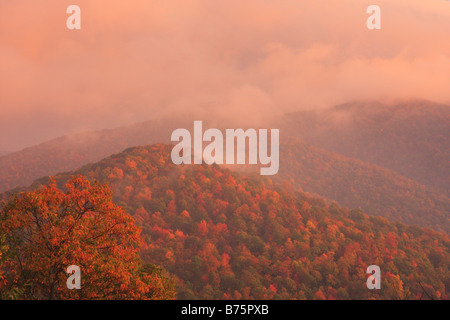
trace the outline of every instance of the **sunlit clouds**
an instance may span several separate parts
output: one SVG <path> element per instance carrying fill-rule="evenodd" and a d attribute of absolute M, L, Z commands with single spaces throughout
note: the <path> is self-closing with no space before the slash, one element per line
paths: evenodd
<path fill-rule="evenodd" d="M 18 0 L 0 2 L 0 149 L 14 150 L 71 132 L 110 127 L 146 120 L 158 115 L 187 113 L 214 114 L 221 118 L 263 120 L 277 114 L 304 108 L 319 108 L 358 99 L 403 99 L 420 98 L 449 103 L 450 97 L 450 2 L 438 0 L 403 0 L 377 1 L 382 13 L 382 30 L 366 29 L 366 7 L 373 3 L 358 0 L 332 1 L 257 1 L 219 0 L 165 1 L 134 0 L 129 2 L 105 0 L 88 1 Z M 71 4 L 79 4 L 82 14 L 82 29 L 70 32 L 66 27 L 66 7 Z"/>

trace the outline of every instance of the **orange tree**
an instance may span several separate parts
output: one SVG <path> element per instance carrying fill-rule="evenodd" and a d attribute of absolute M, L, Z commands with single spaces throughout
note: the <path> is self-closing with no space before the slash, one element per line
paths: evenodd
<path fill-rule="evenodd" d="M 49 184 L 35 191 L 25 192 L 14 196 L 3 205 L 0 214 L 0 298 L 37 299 L 169 299 L 174 297 L 173 282 L 161 268 L 142 264 L 138 254 L 138 249 L 141 244 L 140 231 L 134 224 L 133 220 L 118 206 L 113 203 L 111 192 L 107 186 L 96 183 L 92 184 L 82 176 L 75 176 L 66 184 L 64 192 L 58 189 L 55 181 L 51 180 Z M 81 290 L 68 290 L 66 283 L 69 276 L 65 271 L 69 265 L 79 266 L 81 270 Z"/>

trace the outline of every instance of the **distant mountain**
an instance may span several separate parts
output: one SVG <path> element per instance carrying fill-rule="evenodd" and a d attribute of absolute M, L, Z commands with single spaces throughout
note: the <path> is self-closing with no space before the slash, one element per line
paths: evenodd
<path fill-rule="evenodd" d="M 351 208 L 361 207 L 368 214 L 381 216 L 408 224 L 424 226 L 443 232 L 450 233 L 450 199 L 446 196 L 430 190 L 424 186 L 393 171 L 360 160 L 348 158 L 338 154 L 325 151 L 303 143 L 295 139 L 285 139 L 281 146 L 280 155 L 282 162 L 279 173 L 275 178 L 284 179 L 290 181 L 292 185 L 303 190 L 317 194 L 329 199 L 337 201 L 340 205 Z"/>
<path fill-rule="evenodd" d="M 409 224 L 415 224 L 443 232 L 450 232 L 450 200 L 446 195 L 433 191 L 414 181 L 389 170 L 360 160 L 354 159 L 308 145 L 287 135 L 301 136 L 305 130 L 306 124 L 298 124 L 307 120 L 299 113 L 285 118 L 281 130 L 281 154 L 280 173 L 273 178 L 289 181 L 295 188 L 336 201 L 341 205 L 350 208 L 360 207 L 368 214 L 381 216 Z M 76 169 L 88 163 L 95 162 L 110 155 L 136 145 L 142 145 L 168 141 L 173 130 L 181 127 L 192 128 L 192 119 L 186 118 L 157 120 L 120 128 L 81 134 L 59 138 L 0 158 L 0 190 L 4 191 L 13 187 L 29 185 L 34 179 Z M 357 105 L 339 106 L 330 111 L 326 124 L 334 119 L 336 128 L 344 123 L 349 122 L 349 128 L 354 128 L 361 120 L 353 120 L 355 110 L 365 110 L 362 114 L 368 113 L 367 106 Z M 318 113 L 307 113 L 311 118 L 311 132 L 321 132 L 325 138 L 330 130 L 335 130 L 333 126 L 326 126 L 319 130 L 317 117 Z M 377 122 L 373 118 L 367 116 L 366 123 L 372 123 L 368 130 L 380 144 L 384 141 L 373 132 Z M 379 105 L 373 107 L 373 114 L 393 112 L 390 107 Z M 411 110 L 411 117 L 415 119 L 414 114 L 426 112 L 416 105 Z M 406 119 L 407 107 L 399 107 L 401 111 L 399 119 Z M 380 145 L 372 153 L 384 154 Z M 353 131 L 354 143 L 362 143 Z M 393 135 L 388 141 L 399 139 L 397 144 L 401 144 L 401 139 Z M 442 173 L 441 181 L 448 180 L 448 174 Z M 448 139 L 441 139 L 440 145 L 444 145 Z M 380 126 L 386 128 L 385 121 L 380 121 Z M 392 118 L 386 113 L 385 118 Z M 346 113 L 341 110 L 351 110 Z M 439 107 L 440 112 L 446 113 Z M 431 107 L 429 112 L 433 114 Z"/>
<path fill-rule="evenodd" d="M 427 101 L 412 101 L 407 103 L 389 104 L 384 104 L 372 102 L 356 102 L 337 106 L 331 109 L 317 111 L 304 111 L 285 115 L 279 124 L 284 130 L 285 134 L 295 136 L 303 141 L 326 150 L 339 153 L 348 157 L 360 159 L 390 169 L 419 182 L 450 197 L 450 106 L 438 104 Z"/>
<path fill-rule="evenodd" d="M 87 165 L 74 173 L 109 184 L 113 192 L 115 202 L 125 208 L 141 227 L 146 244 L 143 249 L 143 260 L 165 266 L 177 279 L 178 299 L 229 299 L 419 299 L 448 299 L 450 282 L 448 268 L 450 240 L 447 235 L 428 230 L 390 222 L 384 218 L 368 216 L 360 210 L 349 211 L 282 186 L 258 175 L 246 176 L 216 166 L 196 165 L 175 166 L 170 159 L 170 146 L 158 144 L 151 146 L 132 148 L 96 163 Z M 367 290 L 365 269 L 372 264 L 380 266 L 382 273 L 382 290 Z M 73 173 L 65 173 L 55 177 L 61 187 Z M 48 179 L 42 179 L 33 184 L 32 188 L 37 188 Z"/>
<path fill-rule="evenodd" d="M 0 157 L 0 192 L 20 186 L 27 186 L 39 177 L 51 175 L 64 171 L 74 170 L 88 163 L 98 161 L 110 155 L 121 151 L 132 146 L 169 141 L 171 132 L 176 128 L 177 121 L 171 118 L 171 122 L 156 120 L 114 129 L 76 134 L 62 137 Z"/>
<path fill-rule="evenodd" d="M 381 216 L 394 221 L 399 221 L 411 225 L 417 225 L 430 228 L 441 232 L 450 233 L 450 199 L 445 195 L 432 191 L 415 181 L 388 169 L 356 159 L 350 158 L 306 144 L 295 138 L 284 138 L 280 146 L 280 169 L 277 175 L 270 178 L 287 185 L 294 189 L 337 202 L 342 206 L 349 208 L 362 208 L 367 214 Z M 233 170 L 244 172 L 260 172 L 256 166 L 229 166 Z"/>
<path fill-rule="evenodd" d="M 364 102 L 351 103 L 320 111 L 304 111 L 288 114 L 272 121 L 268 126 L 281 129 L 282 138 L 292 136 L 314 146 L 391 169 L 409 178 L 417 181 L 450 197 L 450 106 L 424 101 L 414 101 L 406 103 L 387 105 L 374 102 Z M 59 138 L 0 157 L 0 192 L 19 186 L 26 186 L 39 177 L 77 168 L 133 146 L 163 142 L 169 142 L 171 133 L 175 128 L 186 127 L 190 128 L 194 119 L 191 115 L 182 117 L 154 120 L 115 129 L 83 133 Z"/>

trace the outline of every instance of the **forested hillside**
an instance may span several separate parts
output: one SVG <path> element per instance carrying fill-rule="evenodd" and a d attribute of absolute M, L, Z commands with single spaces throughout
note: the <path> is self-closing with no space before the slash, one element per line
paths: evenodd
<path fill-rule="evenodd" d="M 169 142 L 173 128 L 163 121 L 154 120 L 129 126 L 100 131 L 75 134 L 62 137 L 0 157 L 0 192 L 17 187 L 29 186 L 35 179 L 60 172 L 74 170 L 88 163 L 98 161 L 106 157 L 130 147 L 138 145 L 142 145 L 159 142 Z M 171 119 L 170 123 L 176 128 L 177 120 Z"/>
<path fill-rule="evenodd" d="M 356 102 L 337 106 L 331 109 L 299 112 L 286 115 L 280 121 L 280 127 L 285 129 L 285 134 L 295 136 L 305 142 L 324 149 L 342 154 L 348 157 L 360 159 L 395 171 L 449 196 L 450 192 L 450 138 L 450 106 L 437 104 L 432 102 L 416 100 L 402 103 L 384 104 L 373 102 Z"/>
<path fill-rule="evenodd" d="M 450 141 L 450 107 L 431 102 L 421 100 L 389 105 L 373 102 L 350 103 L 319 111 L 301 111 L 273 119 L 265 124 L 268 128 L 281 128 L 281 141 L 290 136 L 314 146 L 385 167 L 449 196 L 450 184 L 448 173 L 450 169 Z M 191 115 L 149 121 L 120 128 L 77 134 L 56 139 L 0 157 L 0 192 L 19 186 L 26 186 L 41 176 L 50 175 L 63 171 L 76 169 L 88 163 L 97 161 L 130 147 L 155 143 L 170 143 L 170 134 L 176 128 L 190 128 L 195 117 Z M 233 123 L 221 124 L 221 128 L 233 127 Z M 248 123 L 249 128 L 255 124 Z M 218 126 L 213 122 L 213 128 Z"/>
<path fill-rule="evenodd" d="M 79 175 L 72 177 L 60 190 L 53 179 L 46 185 L 36 189 L 15 194 L 5 201 L 0 203 L 0 300 L 50 300 L 159 299 L 171 299 L 175 297 L 174 282 L 161 267 L 142 262 L 138 252 L 142 242 L 139 229 L 132 218 L 120 207 L 113 203 L 111 192 L 108 187 L 97 182 L 91 183 Z M 78 281 L 67 277 L 71 272 L 77 272 Z"/>
<path fill-rule="evenodd" d="M 178 298 L 330 299 L 367 299 L 448 298 L 449 278 L 449 237 L 433 231 L 391 222 L 381 217 L 371 217 L 359 210 L 350 211 L 342 208 L 277 185 L 273 181 L 257 176 L 248 177 L 222 169 L 215 165 L 174 166 L 170 159 L 170 146 L 160 145 L 132 148 L 75 172 L 111 185 L 116 203 L 124 207 L 143 229 L 142 233 L 146 243 L 141 254 L 145 261 L 164 266 L 177 277 Z M 365 270 L 371 264 L 379 265 L 383 273 L 383 290 L 367 290 Z M 62 185 L 73 173 L 68 173 L 57 176 L 58 185 Z M 33 187 L 47 181 L 42 178 Z"/>
<path fill-rule="evenodd" d="M 446 233 L 450 233 L 450 199 L 444 195 L 431 191 L 422 185 L 395 172 L 360 160 L 348 158 L 338 154 L 325 151 L 305 144 L 295 139 L 285 139 L 280 151 L 283 159 L 279 174 L 275 177 L 281 180 L 285 179 L 289 181 L 295 186 L 305 191 L 316 193 L 329 199 L 337 201 L 344 207 L 355 208 L 360 207 L 368 214 L 381 216 L 408 224 L 424 226 Z"/>
<path fill-rule="evenodd" d="M 384 216 L 396 221 L 428 227 L 443 232 L 449 232 L 450 201 L 448 195 L 449 150 L 448 139 L 450 127 L 448 107 L 422 101 L 416 101 L 393 106 L 376 103 L 355 103 L 338 106 L 327 111 L 301 112 L 282 117 L 277 126 L 281 128 L 280 173 L 272 178 L 289 180 L 296 188 L 334 200 L 344 207 L 353 208 L 361 207 L 367 214 Z M 27 186 L 37 178 L 75 169 L 133 146 L 169 141 L 172 130 L 179 127 L 192 128 L 192 120 L 188 116 L 176 118 L 156 120 L 120 128 L 63 137 L 25 150 L 0 157 L 0 192 L 17 186 Z M 295 138 L 300 137 L 307 142 Z"/>

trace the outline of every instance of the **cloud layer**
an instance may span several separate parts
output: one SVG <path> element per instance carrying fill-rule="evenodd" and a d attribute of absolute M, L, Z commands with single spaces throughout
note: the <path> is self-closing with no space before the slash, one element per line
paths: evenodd
<path fill-rule="evenodd" d="M 359 0 L 305 0 L 246 0 L 191 0 L 187 1 L 135 0 L 131 1 L 105 0 L 87 1 L 18 0 L 0 2 L 0 149 L 16 149 L 70 132 L 110 127 L 146 120 L 162 114 L 199 113 L 212 114 L 230 119 L 266 119 L 276 114 L 304 108 L 324 107 L 357 99 L 400 99 L 421 98 L 450 103 L 450 2 L 441 0 L 403 0 L 377 1 L 382 13 L 382 30 L 371 31 L 366 28 L 366 8 L 373 3 Z M 66 8 L 71 4 L 80 5 L 82 12 L 82 30 L 70 32 L 66 27 Z"/>

